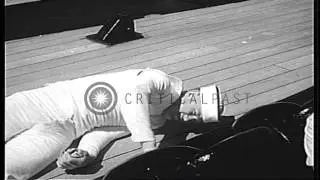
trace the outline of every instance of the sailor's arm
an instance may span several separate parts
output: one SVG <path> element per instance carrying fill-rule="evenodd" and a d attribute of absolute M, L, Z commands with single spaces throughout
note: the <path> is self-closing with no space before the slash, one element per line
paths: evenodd
<path fill-rule="evenodd" d="M 89 155 L 93 157 L 97 157 L 100 151 L 107 145 L 116 139 L 125 136 L 129 134 L 127 130 L 122 129 L 124 128 L 116 130 L 115 128 L 111 129 L 111 127 L 99 127 L 90 131 L 83 136 L 80 141 L 78 147 L 78 149 L 80 149 L 88 152 Z"/>
<path fill-rule="evenodd" d="M 127 127 L 131 134 L 131 137 L 132 141 L 140 143 L 142 147 L 144 152 L 156 149 L 155 139 L 154 134 L 152 130 L 150 119 L 149 107 L 148 100 L 148 93 L 142 88 L 137 88 L 132 90 L 132 92 L 137 99 L 137 101 L 127 102 L 122 104 L 121 111 Z"/>
<path fill-rule="evenodd" d="M 57 163 L 58 167 L 65 169 L 73 169 L 86 166 L 87 165 L 94 161 L 97 157 L 100 151 L 107 145 L 114 140 L 121 137 L 128 135 L 127 131 L 123 129 L 115 130 L 111 130 L 110 127 L 98 127 L 88 132 L 84 135 L 82 137 L 77 148 L 72 148 L 68 149 L 58 158 Z"/>
<path fill-rule="evenodd" d="M 156 96 L 157 97 L 161 99 L 157 101 L 161 101 L 164 107 L 164 110 L 162 114 L 162 118 L 169 120 L 178 120 L 180 119 L 179 110 L 180 104 L 180 100 L 179 98 L 183 92 L 183 85 L 181 79 L 168 75 L 161 71 L 155 70 L 150 70 L 145 73 L 149 77 L 148 82 L 149 86 L 148 87 L 149 92 Z M 166 96 L 170 96 L 170 97 L 166 99 L 170 99 L 170 102 L 164 102 L 163 101 Z"/>

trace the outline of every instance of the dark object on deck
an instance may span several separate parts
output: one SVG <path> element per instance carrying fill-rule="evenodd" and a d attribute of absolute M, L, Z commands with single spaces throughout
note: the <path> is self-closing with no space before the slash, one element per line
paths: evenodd
<path fill-rule="evenodd" d="M 240 131 L 246 130 L 251 128 L 263 125 L 268 126 L 272 126 L 276 128 L 280 131 L 283 132 L 286 128 L 292 124 L 294 124 L 296 120 L 292 116 L 301 109 L 301 106 L 297 104 L 293 103 L 285 102 L 278 102 L 276 103 L 270 104 L 258 107 L 248 112 L 239 118 L 234 122 L 233 127 L 235 130 Z"/>
<path fill-rule="evenodd" d="M 139 33 L 135 32 L 134 22 L 133 19 L 126 15 L 120 15 L 120 14 L 116 16 L 116 17 L 104 24 L 97 34 L 95 34 L 87 36 L 87 38 L 96 42 L 102 43 L 105 44 L 112 45 L 120 43 L 138 39 L 143 38 L 143 36 Z"/>
<path fill-rule="evenodd" d="M 284 178 L 288 179 L 295 178 L 304 179 L 313 177 L 313 171 L 305 165 L 306 156 L 303 147 L 303 131 L 306 119 L 313 111 L 313 102 L 311 101 L 302 106 L 291 103 L 282 102 L 259 107 L 247 113 L 236 121 L 233 126 L 226 127 L 206 133 L 186 141 L 178 146 L 169 147 L 149 152 L 133 158 L 110 171 L 103 179 L 106 180 L 131 179 L 231 179 L 249 179 L 274 178 L 279 179 Z"/>

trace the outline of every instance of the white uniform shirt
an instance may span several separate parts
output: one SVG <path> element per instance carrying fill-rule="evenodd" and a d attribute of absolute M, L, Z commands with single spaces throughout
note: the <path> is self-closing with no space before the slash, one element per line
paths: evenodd
<path fill-rule="evenodd" d="M 96 127 L 109 126 L 126 126 L 132 135 L 131 137 L 133 141 L 138 142 L 155 140 L 152 129 L 160 127 L 164 124 L 165 120 L 160 117 L 162 111 L 172 103 L 177 100 L 181 93 L 182 89 L 182 81 L 166 74 L 161 71 L 153 69 L 135 69 L 114 73 L 95 75 L 77 79 L 59 82 L 47 85 L 46 87 L 19 93 L 11 96 L 20 97 L 15 100 L 26 104 L 30 107 L 19 112 L 15 112 L 16 119 L 23 122 L 30 122 L 36 119 L 49 122 L 53 120 L 71 120 L 74 126 L 76 138 L 80 136 Z M 103 115 L 96 114 L 90 111 L 87 107 L 84 98 L 87 88 L 97 82 L 104 82 L 109 84 L 116 90 L 117 98 L 117 103 L 112 111 Z M 20 111 L 18 107 L 16 111 Z"/>

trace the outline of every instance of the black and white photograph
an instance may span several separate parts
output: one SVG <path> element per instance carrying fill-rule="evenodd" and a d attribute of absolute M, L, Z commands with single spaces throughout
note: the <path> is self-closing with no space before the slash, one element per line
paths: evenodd
<path fill-rule="evenodd" d="M 317 2 L 313 0 L 4 0 L 4 167 L 4 180 L 61 180 L 68 179 L 107 180 L 149 180 L 188 179 L 192 180 L 213 179 L 318 179 L 318 127 L 317 72 L 315 56 Z"/>

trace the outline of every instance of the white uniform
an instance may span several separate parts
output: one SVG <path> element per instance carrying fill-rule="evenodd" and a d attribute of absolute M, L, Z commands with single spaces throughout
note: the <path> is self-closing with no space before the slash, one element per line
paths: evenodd
<path fill-rule="evenodd" d="M 30 177 L 44 168 L 59 156 L 61 152 L 67 148 L 73 140 L 85 134 L 82 138 L 78 148 L 85 150 L 95 155 L 115 136 L 128 129 L 134 142 L 154 141 L 153 129 L 161 127 L 165 122 L 161 115 L 162 111 L 172 103 L 177 100 L 182 91 L 182 81 L 174 77 L 167 75 L 159 70 L 149 69 L 136 69 L 115 73 L 96 75 L 67 81 L 63 81 L 47 85 L 46 87 L 17 93 L 6 98 L 5 133 L 5 140 L 7 141 L 5 147 L 6 158 L 5 169 L 6 176 L 11 175 L 20 179 L 25 179 Z M 115 89 L 117 97 L 117 102 L 112 110 L 107 113 L 99 114 L 93 112 L 89 110 L 85 100 L 85 95 L 89 86 L 98 82 L 104 82 L 109 84 Z"/>

